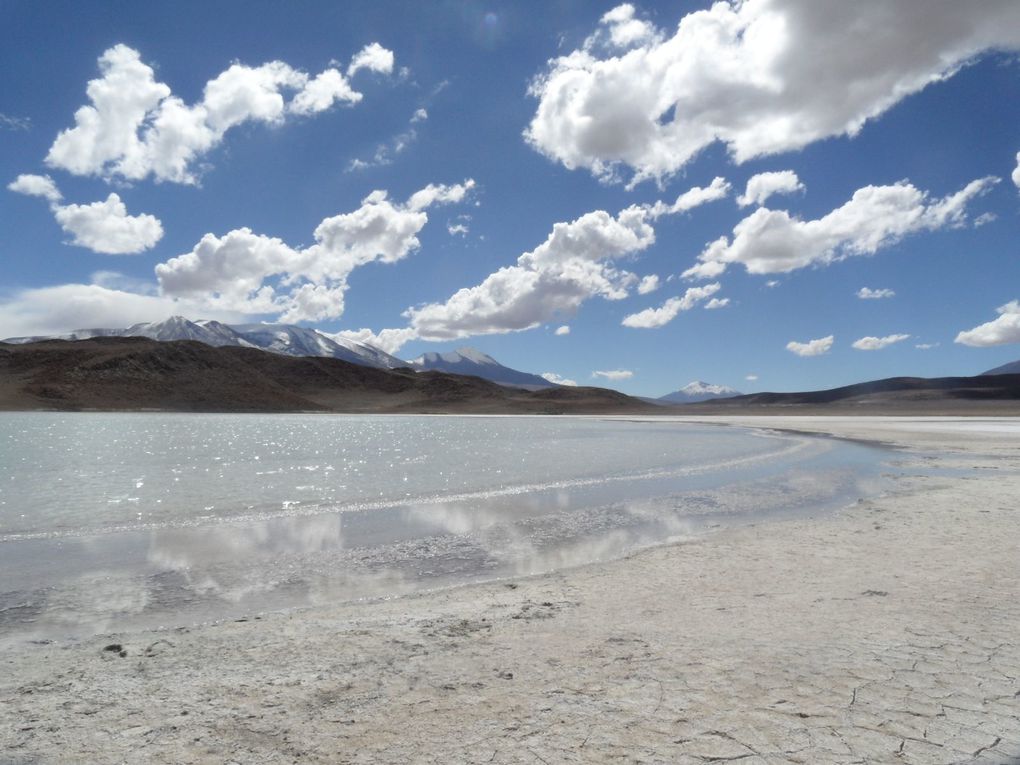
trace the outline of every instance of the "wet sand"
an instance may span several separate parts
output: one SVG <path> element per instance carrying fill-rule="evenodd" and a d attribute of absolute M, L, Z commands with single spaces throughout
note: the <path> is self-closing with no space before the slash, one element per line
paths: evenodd
<path fill-rule="evenodd" d="M 775 522 L 725 531 L 693 542 L 647 550 L 622 560 L 522 580 L 471 586 L 383 601 L 314 609 L 192 629 L 102 636 L 82 643 L 30 645 L 0 653 L 0 763 L 71 762 L 459 762 L 882 763 L 1020 763 L 1020 420 L 949 421 L 884 418 L 725 418 L 706 421 L 786 428 L 899 444 L 904 471 L 891 493 L 824 518 Z M 925 474 L 920 465 L 954 468 Z"/>

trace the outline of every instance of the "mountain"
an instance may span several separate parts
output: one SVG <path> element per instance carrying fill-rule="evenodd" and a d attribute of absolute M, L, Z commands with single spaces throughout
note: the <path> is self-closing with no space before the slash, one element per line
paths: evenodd
<path fill-rule="evenodd" d="M 903 377 L 881 379 L 827 390 L 780 393 L 766 392 L 701 402 L 691 407 L 700 413 L 733 413 L 754 410 L 764 413 L 806 413 L 811 406 L 820 412 L 837 411 L 842 414 L 873 412 L 904 413 L 914 412 L 938 414 L 951 410 L 972 410 L 979 404 L 986 406 L 1008 404 L 1011 410 L 1020 406 L 1020 373 L 967 377 L 929 378 Z"/>
<path fill-rule="evenodd" d="M 618 392 L 596 388 L 549 388 L 535 392 L 498 385 L 487 380 L 438 372 L 379 369 L 330 357 L 294 356 L 234 345 L 215 346 L 197 341 L 157 341 L 140 336 L 0 345 L 0 410 L 159 410 L 205 412 L 262 412 L 315 411 L 339 412 L 583 414 L 642 413 L 656 408 Z"/>
<path fill-rule="evenodd" d="M 740 392 L 726 386 L 709 384 L 701 381 L 693 381 L 679 390 L 660 397 L 658 401 L 669 403 L 695 403 L 714 399 L 729 398 L 741 395 Z"/>
<path fill-rule="evenodd" d="M 2 342 L 13 344 L 21 344 L 47 340 L 80 340 L 98 337 L 144 337 L 163 342 L 181 340 L 192 340 L 216 347 L 231 346 L 255 348 L 290 356 L 314 356 L 340 359 L 351 363 L 378 368 L 389 369 L 405 366 L 405 362 L 370 345 L 335 337 L 329 337 L 317 330 L 282 324 L 255 324 L 229 325 L 213 320 L 192 321 L 180 316 L 174 316 L 159 322 L 139 323 L 125 329 L 84 329 L 53 337 L 29 337 L 11 338 Z"/>
<path fill-rule="evenodd" d="M 982 375 L 1020 374 L 1020 360 L 1019 360 L 997 367 L 982 373 Z"/>
<path fill-rule="evenodd" d="M 463 347 L 451 352 L 444 353 L 428 352 L 407 363 L 411 368 L 421 371 L 440 371 L 454 374 L 476 376 L 503 385 L 535 390 L 560 387 L 537 375 L 519 371 L 502 365 L 490 356 L 470 347 Z"/>

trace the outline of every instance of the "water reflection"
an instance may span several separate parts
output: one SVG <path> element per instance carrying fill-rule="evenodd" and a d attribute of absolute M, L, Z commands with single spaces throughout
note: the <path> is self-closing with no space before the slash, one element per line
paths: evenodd
<path fill-rule="evenodd" d="M 114 630 L 174 626 L 215 619 L 237 618 L 261 611 L 403 594 L 417 590 L 495 578 L 529 575 L 620 557 L 642 547 L 694 537 L 714 527 L 839 506 L 876 487 L 882 455 L 859 445 L 793 438 L 798 445 L 796 462 L 763 462 L 736 472 L 723 470 L 683 476 L 655 474 L 639 480 L 615 481 L 414 504 L 394 504 L 370 509 L 180 527 L 130 530 L 89 536 L 5 542 L 4 577 L 0 599 L 0 633 L 10 641 L 87 635 Z"/>

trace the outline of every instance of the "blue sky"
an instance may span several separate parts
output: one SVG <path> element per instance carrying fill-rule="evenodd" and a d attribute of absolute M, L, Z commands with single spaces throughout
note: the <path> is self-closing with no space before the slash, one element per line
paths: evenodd
<path fill-rule="evenodd" d="M 160 320 L 171 314 L 239 321 L 287 321 L 365 339 L 405 358 L 471 344 L 511 367 L 645 395 L 661 395 L 697 378 L 747 391 L 821 388 L 887 376 L 972 374 L 1020 357 L 1020 59 L 1020 6 L 1010 0 L 981 3 L 775 0 L 726 3 L 285 3 L 35 3 L 8 0 L 0 6 L 0 180 L 0 337 Z"/>

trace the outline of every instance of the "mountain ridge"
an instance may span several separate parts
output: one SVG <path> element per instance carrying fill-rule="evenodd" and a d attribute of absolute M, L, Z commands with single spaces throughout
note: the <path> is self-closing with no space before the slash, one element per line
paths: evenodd
<path fill-rule="evenodd" d="M 656 400 L 669 403 L 684 404 L 731 397 L 742 395 L 739 391 L 727 386 L 706 383 L 698 379 L 677 390 L 660 397 Z"/>
<path fill-rule="evenodd" d="M 0 344 L 0 409 L 18 411 L 44 409 L 67 411 L 94 410 L 108 411 L 147 410 L 206 412 L 283 412 L 304 411 L 364 413 L 579 414 L 643 413 L 655 407 L 615 391 L 589 387 L 546 389 L 534 392 L 500 385 L 480 378 L 434 371 L 416 372 L 407 368 L 381 369 L 329 357 L 291 356 L 258 349 L 227 345 L 216 347 L 194 340 L 164 341 L 135 337 L 100 337 L 77 341 L 53 340 L 16 344 Z"/>
<path fill-rule="evenodd" d="M 469 375 L 483 378 L 501 385 L 523 388 L 527 390 L 538 390 L 562 387 L 538 375 L 524 372 L 504 366 L 488 355 L 474 348 L 465 346 L 449 352 L 427 352 L 408 362 L 409 366 L 417 371 L 440 371 L 454 374 Z"/>

